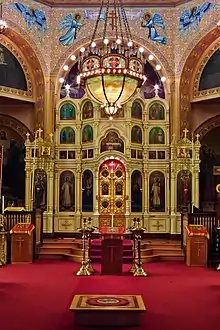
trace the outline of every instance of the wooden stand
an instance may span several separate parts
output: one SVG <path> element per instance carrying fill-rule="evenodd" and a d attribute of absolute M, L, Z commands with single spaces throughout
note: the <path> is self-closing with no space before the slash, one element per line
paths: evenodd
<path fill-rule="evenodd" d="M 102 230 L 102 254 L 101 273 L 104 275 L 122 275 L 123 271 L 123 237 L 124 229 L 120 227 L 104 227 Z"/>
<path fill-rule="evenodd" d="M 203 226 L 191 225 L 186 227 L 187 236 L 186 249 L 186 262 L 187 266 L 207 266 L 208 254 L 208 242 L 209 236 L 208 232 Z"/>
<path fill-rule="evenodd" d="M 33 261 L 33 235 L 34 225 L 29 223 L 19 223 L 14 226 L 10 232 L 12 236 L 11 243 L 11 262 L 12 264 L 19 263 L 32 263 Z"/>

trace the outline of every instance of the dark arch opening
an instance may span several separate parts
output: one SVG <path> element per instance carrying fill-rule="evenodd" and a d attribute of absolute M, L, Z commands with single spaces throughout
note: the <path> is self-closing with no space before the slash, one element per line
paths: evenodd
<path fill-rule="evenodd" d="M 214 206 L 217 198 L 216 185 L 220 183 L 220 175 L 213 175 L 214 166 L 218 166 L 220 169 L 220 146 L 219 142 L 220 130 L 220 126 L 214 128 L 205 135 L 203 137 L 201 140 L 200 159 L 201 159 L 199 180 L 200 184 L 200 207 L 205 211 L 214 211 Z"/>
<path fill-rule="evenodd" d="M 199 88 L 200 92 L 202 90 L 210 89 L 218 87 L 220 87 L 220 50 L 218 49 L 210 58 L 207 63 L 204 69 L 203 70 L 199 84 Z"/>
<path fill-rule="evenodd" d="M 1 44 L 0 45 L 0 85 L 3 86 L 17 89 L 27 91 L 27 83 L 25 75 L 22 68 L 20 64 L 14 55 L 5 47 Z"/>

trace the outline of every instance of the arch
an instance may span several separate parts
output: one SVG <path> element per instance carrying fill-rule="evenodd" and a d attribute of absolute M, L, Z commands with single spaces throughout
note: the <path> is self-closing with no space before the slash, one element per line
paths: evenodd
<path fill-rule="evenodd" d="M 163 171 L 158 170 L 154 170 L 149 173 L 149 211 L 152 212 L 165 212 L 166 206 L 166 197 L 165 199 L 166 192 L 166 188 L 165 175 Z"/>
<path fill-rule="evenodd" d="M 135 143 L 142 144 L 142 130 L 140 126 L 136 125 L 134 125 L 131 130 L 131 143 Z"/>
<path fill-rule="evenodd" d="M 142 188 L 143 176 L 141 171 L 135 169 L 131 174 L 131 212 L 142 212 L 143 203 L 142 198 Z"/>
<path fill-rule="evenodd" d="M 60 95 L 61 84 L 59 81 L 59 76 L 64 78 L 68 75 L 68 71 L 63 70 L 64 65 L 68 65 L 68 67 L 72 68 L 78 60 L 77 58 L 74 63 L 71 59 L 71 55 L 75 55 L 78 54 L 81 47 L 87 47 L 88 43 L 89 36 L 74 41 L 74 45 L 67 50 L 67 52 L 63 53 L 53 69 L 52 75 L 57 76 L 55 89 L 55 93 L 57 96 Z M 156 46 L 151 43 L 149 43 L 144 39 L 137 36 L 133 36 L 133 40 L 140 46 L 145 47 L 146 53 L 154 55 L 154 60 L 149 63 L 155 68 L 157 64 L 161 65 L 162 70 L 158 71 L 159 76 L 163 75 L 167 77 L 173 75 L 173 69 L 169 62 L 162 53 Z M 168 82 L 163 83 L 165 95 L 168 95 L 169 89 Z M 102 35 L 100 34 L 96 36 L 100 39 L 95 40 L 97 43 L 102 40 Z"/>
<path fill-rule="evenodd" d="M 82 130 L 82 143 L 89 143 L 93 142 L 93 129 L 91 125 L 85 125 Z"/>
<path fill-rule="evenodd" d="M 165 120 L 166 112 L 166 108 L 164 103 L 160 101 L 156 100 L 155 100 L 151 102 L 150 103 L 147 108 L 147 109 L 149 120 Z"/>
<path fill-rule="evenodd" d="M 85 169 L 82 174 L 82 212 L 93 212 L 93 185 L 94 181 L 93 174 L 91 170 L 92 169 Z"/>
<path fill-rule="evenodd" d="M 35 52 L 31 47 L 29 43 L 19 34 L 10 28 L 8 28 L 4 34 L 0 34 L 0 41 L 4 46 L 10 50 L 20 63 L 23 69 L 27 76 L 27 80 L 29 84 L 27 95 L 23 95 L 23 99 L 35 102 L 35 127 L 37 128 L 41 127 L 42 129 L 44 126 L 44 113 L 45 85 L 44 76 L 42 68 L 39 60 Z M 4 96 L 22 99 L 22 94 L 20 91 L 18 92 L 11 91 L 4 87 Z"/>
<path fill-rule="evenodd" d="M 180 84 L 179 88 L 180 94 L 180 133 L 186 126 L 189 130 L 191 128 L 190 125 L 189 116 L 191 108 L 191 102 L 194 89 L 195 85 L 198 91 L 198 83 L 194 84 L 194 80 L 198 82 L 201 74 L 199 67 L 202 62 L 207 55 L 207 49 L 212 45 L 218 41 L 219 31 L 217 27 L 216 27 L 205 35 L 197 44 L 191 52 L 188 57 L 183 68 L 182 73 L 180 79 Z M 203 55 L 201 58 L 201 53 Z"/>
<path fill-rule="evenodd" d="M 76 107 L 74 103 L 69 101 L 64 101 L 59 108 L 59 119 L 62 120 L 75 120 L 76 118 Z"/>
<path fill-rule="evenodd" d="M 75 175 L 72 171 L 68 170 L 64 170 L 60 173 L 59 180 L 60 189 L 59 198 L 59 211 L 62 212 L 66 212 L 75 211 L 75 199 L 76 201 L 75 194 Z"/>
<path fill-rule="evenodd" d="M 164 130 L 160 127 L 152 127 L 149 132 L 149 144 L 153 144 L 164 145 L 166 143 L 165 139 L 165 135 Z"/>
<path fill-rule="evenodd" d="M 100 153 L 107 151 L 111 151 L 112 152 L 113 150 L 119 152 L 124 153 L 125 149 L 124 141 L 120 138 L 119 134 L 114 130 L 109 130 L 106 134 L 104 138 L 101 139 L 100 148 Z"/>
<path fill-rule="evenodd" d="M 34 136 L 32 133 L 22 122 L 15 118 L 9 115 L 0 114 L 0 126 L 6 127 L 11 129 L 15 131 L 21 138 L 25 143 L 27 137 L 27 133 L 30 134 L 30 138 L 33 142 L 34 138 Z"/>
<path fill-rule="evenodd" d="M 205 121 L 200 125 L 196 129 L 194 133 L 196 134 L 194 135 L 198 134 L 200 135 L 200 139 L 201 139 L 207 134 L 213 130 L 215 128 L 220 127 L 220 115 L 219 115 L 212 117 Z"/>
<path fill-rule="evenodd" d="M 138 98 L 137 98 L 135 99 L 134 99 L 131 105 L 131 116 L 132 118 L 142 120 L 143 114 L 144 105 L 143 107 L 143 101 Z"/>
<path fill-rule="evenodd" d="M 71 127 L 65 127 L 61 129 L 60 134 L 60 144 L 74 144 L 75 142 L 75 130 Z"/>
<path fill-rule="evenodd" d="M 86 98 L 82 103 L 81 108 L 82 106 L 82 120 L 90 119 L 93 118 L 94 112 L 94 107 L 92 101 L 90 99 Z"/>
<path fill-rule="evenodd" d="M 102 164 L 108 160 L 116 160 L 120 162 L 124 165 L 125 171 L 127 171 L 126 159 L 124 155 L 116 156 L 110 156 L 102 155 L 102 153 L 99 157 L 98 162 L 98 170 Z"/>

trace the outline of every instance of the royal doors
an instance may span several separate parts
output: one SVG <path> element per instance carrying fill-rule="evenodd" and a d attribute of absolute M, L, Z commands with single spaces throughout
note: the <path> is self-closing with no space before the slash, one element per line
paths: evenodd
<path fill-rule="evenodd" d="M 106 226 L 124 226 L 125 218 L 126 191 L 126 177 L 125 168 L 123 164 L 118 160 L 107 160 L 100 166 L 99 173 L 99 203 L 100 225 L 101 227 Z"/>

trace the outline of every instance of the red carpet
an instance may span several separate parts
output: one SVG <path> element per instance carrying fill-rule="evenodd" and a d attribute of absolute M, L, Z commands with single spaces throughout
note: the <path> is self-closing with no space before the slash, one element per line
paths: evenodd
<path fill-rule="evenodd" d="M 145 268 L 150 276 L 146 278 L 135 278 L 129 275 L 125 277 L 105 276 L 78 277 L 73 274 L 78 269 L 78 265 L 65 261 L 40 261 L 32 265 L 10 265 L 4 268 L 0 268 L 0 326 L 1 330 L 68 330 L 75 329 L 73 315 L 68 311 L 70 303 L 74 294 L 98 294 L 142 294 L 147 308 L 141 327 L 131 329 L 156 330 L 203 330 L 219 328 L 220 294 L 220 274 L 213 270 L 200 268 L 188 268 L 183 263 L 171 262 L 164 262 L 147 264 Z"/>

